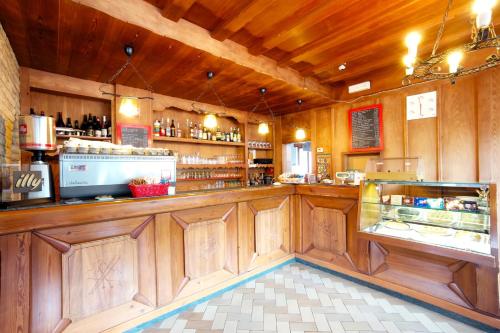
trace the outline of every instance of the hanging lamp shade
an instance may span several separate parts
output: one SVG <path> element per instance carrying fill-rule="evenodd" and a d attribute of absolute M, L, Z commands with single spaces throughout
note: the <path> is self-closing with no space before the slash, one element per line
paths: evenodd
<path fill-rule="evenodd" d="M 264 122 L 263 122 L 259 124 L 258 129 L 258 133 L 262 135 L 265 135 L 269 133 L 269 127 L 268 123 Z"/>
<path fill-rule="evenodd" d="M 298 140 L 304 140 L 306 138 L 306 134 L 304 129 L 300 128 L 298 128 L 295 133 L 295 138 Z"/>
<path fill-rule="evenodd" d="M 119 113 L 124 115 L 125 116 L 130 117 L 134 117 L 138 115 L 140 111 L 139 112 L 139 107 L 138 98 L 130 97 L 122 97 L 121 100 L 119 109 Z"/>
<path fill-rule="evenodd" d="M 204 127 L 205 127 L 209 129 L 213 129 L 217 127 L 217 120 L 215 115 L 211 114 L 207 114 L 204 118 L 204 123 L 203 121 Z"/>

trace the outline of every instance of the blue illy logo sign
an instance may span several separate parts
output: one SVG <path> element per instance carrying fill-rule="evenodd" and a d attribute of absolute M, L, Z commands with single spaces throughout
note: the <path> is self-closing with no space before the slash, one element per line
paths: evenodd
<path fill-rule="evenodd" d="M 37 192 L 42 190 L 43 179 L 40 171 L 13 171 L 13 192 L 18 193 Z"/>

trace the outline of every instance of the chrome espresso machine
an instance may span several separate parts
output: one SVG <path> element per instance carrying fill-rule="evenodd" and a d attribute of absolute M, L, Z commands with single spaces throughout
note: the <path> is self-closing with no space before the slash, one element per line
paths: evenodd
<path fill-rule="evenodd" d="M 87 198 L 105 195 L 112 196 L 129 196 L 130 192 L 128 188 L 128 184 L 132 179 L 144 177 L 162 179 L 166 179 L 169 183 L 169 195 L 175 194 L 176 160 L 174 156 L 135 155 L 101 154 L 62 153 L 59 158 L 60 186 L 60 195 L 62 199 L 75 198 Z"/>

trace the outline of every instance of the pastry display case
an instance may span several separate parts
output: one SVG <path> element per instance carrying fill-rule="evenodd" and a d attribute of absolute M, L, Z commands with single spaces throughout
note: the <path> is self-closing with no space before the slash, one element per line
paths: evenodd
<path fill-rule="evenodd" d="M 417 248 L 419 244 L 435 246 L 445 249 L 458 250 L 480 255 L 492 255 L 492 244 L 496 244 L 496 232 L 495 215 L 496 211 L 495 192 L 495 185 L 484 183 L 456 183 L 397 181 L 384 181 L 368 180 L 363 183 L 360 194 L 361 208 L 359 231 L 365 236 L 374 235 L 418 243 L 411 248 Z"/>

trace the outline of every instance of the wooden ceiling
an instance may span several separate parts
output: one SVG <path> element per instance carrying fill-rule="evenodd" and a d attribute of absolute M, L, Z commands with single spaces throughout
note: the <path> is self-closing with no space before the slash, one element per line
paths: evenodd
<path fill-rule="evenodd" d="M 206 87 L 205 71 L 211 70 L 217 73 L 213 84 L 227 106 L 248 111 L 258 102 L 258 88 L 263 85 L 269 89 L 268 102 L 276 113 L 294 112 L 297 97 L 306 101 L 304 108 L 331 104 L 332 98 L 346 97 L 346 85 L 363 80 L 372 80 L 373 90 L 390 88 L 400 85 L 403 72 L 401 61 L 405 48 L 402 42 L 406 33 L 418 29 L 424 37 L 420 50 L 424 54 L 430 53 L 447 1 L 441 0 L 248 0 L 127 0 L 138 6 L 155 9 L 166 19 L 182 24 L 187 21 L 208 31 L 207 37 L 219 41 L 229 40 L 247 48 L 248 55 L 271 60 L 277 63 L 276 71 L 289 70 L 305 80 L 310 79 L 332 93 L 328 96 L 276 78 L 264 71 L 254 70 L 251 66 L 238 64 L 226 58 L 161 35 L 143 27 L 122 21 L 112 11 L 104 12 L 70 0 L 5 0 L 0 3 L 0 20 L 16 54 L 20 65 L 71 76 L 105 82 L 124 63 L 123 44 L 132 42 L 136 50 L 133 62 L 144 77 L 154 88 L 155 92 L 188 99 L 195 99 Z M 445 48 L 467 41 L 470 37 L 470 11 L 472 0 L 455 0 L 451 9 L 441 47 Z M 140 88 L 144 87 L 139 78 L 128 70 L 118 79 L 119 83 Z M 219 104 L 215 96 L 208 92 L 201 100 L 206 103 Z M 94 0 L 118 7 L 120 2 L 108 0 Z M 347 63 L 347 69 L 341 72 L 336 68 L 342 63 Z"/>

